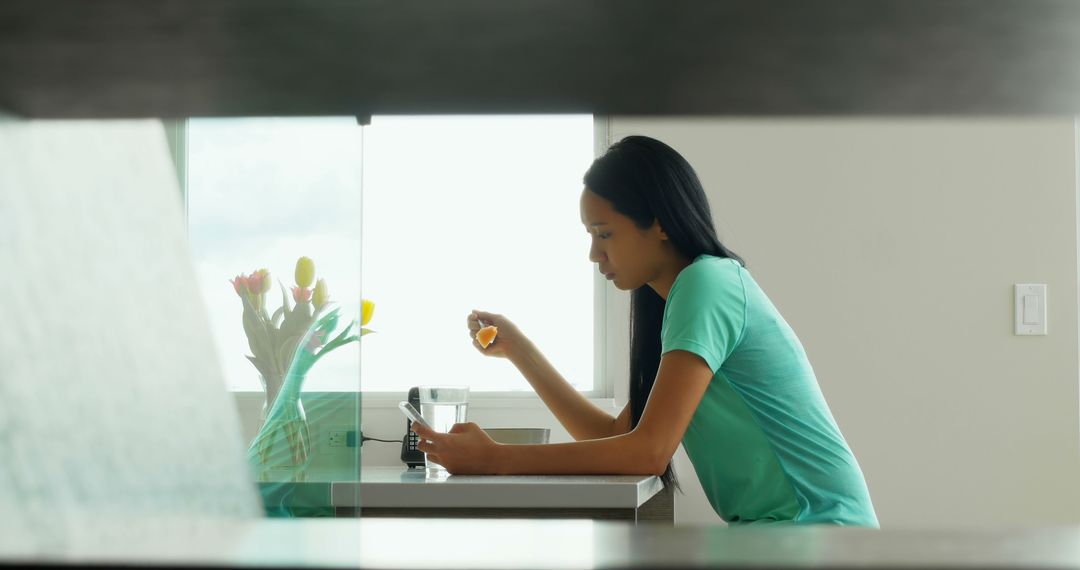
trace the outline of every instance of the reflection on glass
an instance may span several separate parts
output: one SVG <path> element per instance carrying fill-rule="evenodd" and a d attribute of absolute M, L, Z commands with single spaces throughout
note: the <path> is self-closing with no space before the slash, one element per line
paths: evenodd
<path fill-rule="evenodd" d="M 248 457 L 270 515 L 297 516 L 333 515 L 328 481 L 358 477 L 359 447 L 347 445 L 348 435 L 359 432 L 359 341 L 364 317 L 371 318 L 371 303 L 364 312 L 360 292 L 360 222 L 362 135 L 354 117 L 328 118 L 191 119 L 188 132 L 188 215 L 191 246 L 229 386 L 235 392 L 249 446 Z M 313 392 L 329 390 L 348 391 L 332 399 Z M 323 481 L 326 485 L 299 487 L 294 482 Z"/>
<path fill-rule="evenodd" d="M 270 514 L 332 514 L 328 489 L 294 484 L 358 479 L 360 356 L 363 352 L 364 390 L 406 393 L 409 387 L 434 381 L 469 385 L 473 391 L 529 391 L 529 386 L 506 362 L 481 359 L 472 349 L 464 319 L 474 307 L 508 314 L 552 355 L 558 368 L 583 392 L 594 389 L 593 308 L 594 272 L 577 210 L 584 172 L 593 158 L 593 121 L 590 115 L 568 116 L 376 117 L 370 127 L 359 127 L 353 117 L 304 118 L 193 119 L 188 122 L 187 203 L 191 248 L 229 387 L 235 392 L 251 459 Z M 357 343 L 374 305 L 362 305 L 361 284 L 365 295 L 380 306 L 374 334 Z M 420 376 L 400 374 L 401 362 L 414 362 L 419 353 L 430 366 Z M 361 227 L 364 263 L 361 272 Z"/>

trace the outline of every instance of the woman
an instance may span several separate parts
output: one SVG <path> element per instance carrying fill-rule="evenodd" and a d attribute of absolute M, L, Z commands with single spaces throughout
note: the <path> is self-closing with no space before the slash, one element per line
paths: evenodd
<path fill-rule="evenodd" d="M 423 440 L 419 448 L 454 474 L 657 474 L 668 484 L 675 482 L 669 463 L 681 440 L 714 510 L 730 524 L 765 523 L 826 523 L 875 527 L 879 526 L 860 468 L 831 415 L 800 341 L 747 271 L 741 259 L 718 241 L 705 193 L 691 165 L 673 149 L 656 139 L 631 135 L 612 146 L 585 174 L 580 206 L 582 223 L 591 237 L 590 259 L 618 289 L 632 291 L 630 402 L 615 419 L 596 407 L 570 386 L 513 323 L 502 315 L 475 311 L 466 319 L 471 336 L 485 323 L 498 326 L 498 338 L 485 349 L 474 339 L 474 345 L 485 355 L 510 359 L 577 442 L 545 445 L 497 445 L 475 424 L 456 424 L 447 435 L 413 425 Z"/>

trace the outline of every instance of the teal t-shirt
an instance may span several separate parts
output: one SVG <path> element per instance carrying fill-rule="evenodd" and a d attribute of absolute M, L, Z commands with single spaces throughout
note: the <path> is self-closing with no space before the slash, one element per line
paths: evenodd
<path fill-rule="evenodd" d="M 680 349 L 699 355 L 715 373 L 684 435 L 683 444 L 714 510 L 729 524 L 766 523 L 825 523 L 879 527 L 862 471 L 830 412 L 799 339 L 746 269 L 733 259 L 702 255 L 679 273 L 669 294 L 664 311 L 661 335 L 662 353 Z"/>

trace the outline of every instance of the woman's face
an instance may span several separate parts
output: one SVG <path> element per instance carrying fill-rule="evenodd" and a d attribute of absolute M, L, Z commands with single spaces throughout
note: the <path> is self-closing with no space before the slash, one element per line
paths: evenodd
<path fill-rule="evenodd" d="M 650 228 L 642 230 L 628 217 L 616 211 L 609 201 L 586 188 L 582 194 L 580 204 L 582 222 L 591 239 L 589 254 L 590 261 L 597 263 L 599 271 L 621 290 L 631 290 L 636 289 L 658 278 L 666 255 L 663 243 L 668 239 L 656 222 Z"/>

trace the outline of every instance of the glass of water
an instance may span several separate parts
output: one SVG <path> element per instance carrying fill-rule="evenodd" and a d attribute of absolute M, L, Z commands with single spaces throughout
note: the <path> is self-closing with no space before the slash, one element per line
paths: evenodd
<path fill-rule="evenodd" d="M 420 411 L 422 416 L 433 428 L 436 432 L 447 433 L 455 423 L 466 422 L 469 390 L 468 386 L 419 386 Z M 432 460 L 425 453 L 425 466 L 428 473 L 445 472 L 445 468 Z"/>

